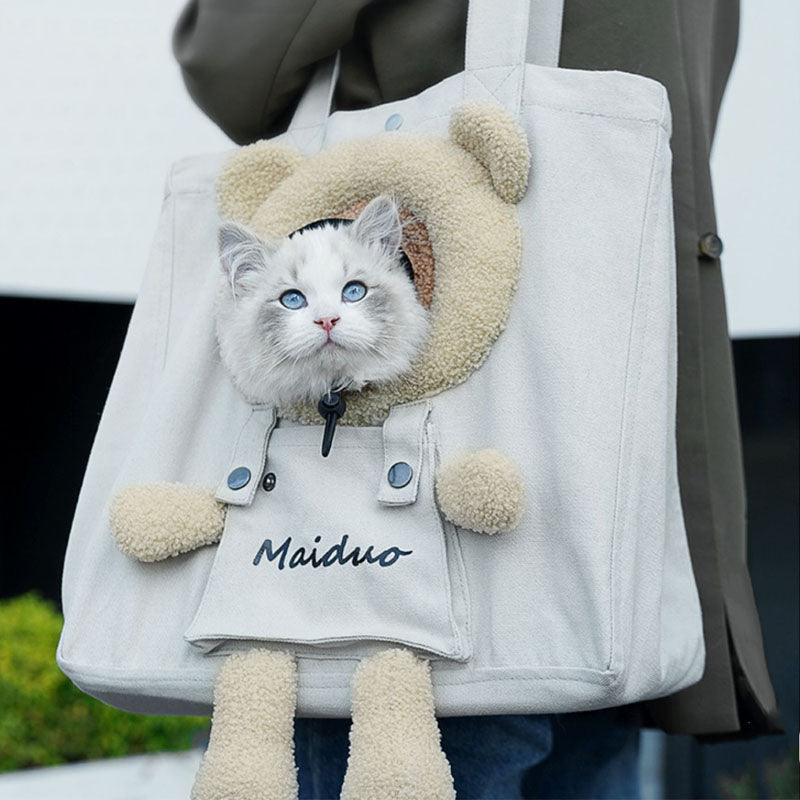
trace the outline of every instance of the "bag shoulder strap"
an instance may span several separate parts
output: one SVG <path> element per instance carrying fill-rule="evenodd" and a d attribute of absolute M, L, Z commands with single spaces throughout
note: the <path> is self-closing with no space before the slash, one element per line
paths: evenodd
<path fill-rule="evenodd" d="M 469 0 L 465 48 L 464 97 L 492 98 L 502 104 L 516 117 L 519 111 L 526 62 L 555 68 L 558 63 L 564 0 Z M 323 143 L 325 123 L 328 117 L 339 72 L 340 56 L 339 52 L 320 63 L 298 105 L 287 133 L 302 150 L 313 151 Z"/>
<path fill-rule="evenodd" d="M 502 104 L 512 115 L 517 116 L 520 108 L 526 63 L 530 62 L 541 66 L 558 67 L 564 0 L 469 0 L 465 53 L 464 96 L 492 99 Z"/>

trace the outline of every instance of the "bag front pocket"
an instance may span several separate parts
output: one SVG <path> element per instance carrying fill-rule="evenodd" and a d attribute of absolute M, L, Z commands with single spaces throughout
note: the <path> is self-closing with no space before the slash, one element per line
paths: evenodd
<path fill-rule="evenodd" d="M 385 442 L 381 427 L 338 427 L 328 458 L 320 455 L 321 426 L 276 427 L 272 432 L 262 481 L 250 506 L 229 506 L 225 528 L 202 601 L 184 638 L 205 651 L 234 649 L 251 640 L 294 643 L 319 648 L 379 641 L 403 644 L 433 655 L 461 661 L 469 657 L 462 564 L 456 535 L 444 529 L 434 498 L 435 445 L 432 426 L 423 416 L 419 435 L 420 459 L 411 465 L 416 488 L 415 498 L 394 506 L 386 501 Z"/>

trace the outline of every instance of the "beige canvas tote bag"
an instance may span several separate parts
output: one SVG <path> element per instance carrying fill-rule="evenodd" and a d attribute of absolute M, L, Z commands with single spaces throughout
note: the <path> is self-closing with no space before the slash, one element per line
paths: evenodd
<path fill-rule="evenodd" d="M 298 712 L 307 715 L 349 715 L 351 677 L 359 659 L 393 642 L 430 658 L 437 711 L 443 715 L 556 712 L 597 708 L 665 695 L 699 680 L 705 663 L 701 619 L 682 517 L 676 467 L 676 290 L 670 176 L 670 111 L 664 86 L 635 74 L 557 69 L 561 8 L 558 2 L 470 0 L 465 70 L 405 100 L 363 110 L 328 113 L 336 74 L 335 61 L 317 74 L 281 143 L 296 150 L 295 174 L 312 183 L 350 157 L 341 185 L 382 186 L 381 164 L 392 164 L 391 186 L 417 193 L 436 259 L 431 304 L 438 344 L 460 366 L 435 370 L 434 388 L 384 404 L 383 413 L 342 418 L 329 457 L 319 455 L 322 421 L 244 402 L 220 363 L 214 331 L 214 300 L 219 274 L 217 188 L 231 154 L 190 158 L 173 165 L 152 252 L 85 476 L 66 556 L 63 586 L 65 623 L 57 655 L 60 668 L 84 691 L 124 710 L 161 713 L 209 712 L 215 676 L 227 652 L 257 644 L 291 649 L 299 658 Z M 143 563 L 121 553 L 109 530 L 109 508 L 120 489 L 156 481 L 209 487 L 228 508 L 221 542 L 154 563 Z M 515 529 L 491 536 L 455 524 L 437 505 L 436 470 L 461 451 L 491 447 L 516 465 L 524 490 L 524 509 Z M 504 153 L 490 124 L 471 139 L 452 122 L 453 111 L 472 99 L 522 127 L 531 158 L 525 193 L 503 187 Z M 289 175 L 264 202 L 287 210 L 261 219 L 285 234 L 314 218 L 298 177 Z M 473 187 L 495 187 L 494 205 L 458 205 Z M 458 152 L 453 170 L 429 154 Z M 494 207 L 514 226 L 494 225 Z"/>

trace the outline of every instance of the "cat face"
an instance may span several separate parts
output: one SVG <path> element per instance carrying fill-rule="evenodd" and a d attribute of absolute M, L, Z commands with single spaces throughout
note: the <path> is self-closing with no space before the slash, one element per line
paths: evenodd
<path fill-rule="evenodd" d="M 283 405 L 318 399 L 328 391 L 361 389 L 366 383 L 385 384 L 405 374 L 417 357 L 427 334 L 428 316 L 400 259 L 401 223 L 396 205 L 387 197 L 373 199 L 351 225 L 327 225 L 298 232 L 291 237 L 267 243 L 235 223 L 224 223 L 219 232 L 220 256 L 223 272 L 217 305 L 217 333 L 222 359 L 236 385 L 250 402 Z"/>

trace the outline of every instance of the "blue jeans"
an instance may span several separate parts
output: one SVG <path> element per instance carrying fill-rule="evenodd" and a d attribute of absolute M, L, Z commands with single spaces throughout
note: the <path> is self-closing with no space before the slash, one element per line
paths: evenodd
<path fill-rule="evenodd" d="M 639 705 L 597 711 L 554 715 L 517 715 L 439 718 L 443 749 L 451 766 L 458 800 L 514 800 L 521 798 L 572 800 L 604 800 L 608 798 L 639 798 L 638 749 L 641 720 Z M 350 719 L 296 719 L 295 746 L 301 800 L 330 800 L 338 798 L 345 772 L 348 753 Z"/>

